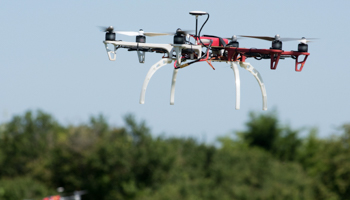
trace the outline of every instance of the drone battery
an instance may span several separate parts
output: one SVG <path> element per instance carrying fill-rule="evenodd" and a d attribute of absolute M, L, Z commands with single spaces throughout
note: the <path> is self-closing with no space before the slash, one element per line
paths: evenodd
<path fill-rule="evenodd" d="M 298 46 L 298 52 L 308 52 L 308 45 L 303 43 L 299 43 Z"/>
<path fill-rule="evenodd" d="M 145 43 L 146 41 L 146 37 L 142 35 L 138 35 L 137 37 L 136 35 L 136 42 L 139 43 Z"/>
<path fill-rule="evenodd" d="M 106 41 L 115 41 L 116 37 L 116 34 L 114 33 L 107 32 L 105 38 Z"/>

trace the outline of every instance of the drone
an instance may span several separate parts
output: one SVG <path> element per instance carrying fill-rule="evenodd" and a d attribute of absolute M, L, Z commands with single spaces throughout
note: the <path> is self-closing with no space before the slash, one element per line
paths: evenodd
<path fill-rule="evenodd" d="M 156 71 L 165 65 L 170 64 L 174 61 L 174 68 L 171 86 L 170 99 L 170 104 L 174 106 L 175 92 L 175 86 L 178 70 L 199 62 L 206 62 L 214 71 L 215 69 L 211 62 L 225 62 L 229 64 L 234 73 L 236 88 L 236 103 L 235 108 L 240 110 L 240 79 L 238 65 L 250 72 L 256 79 L 261 89 L 263 106 L 263 110 L 267 110 L 267 95 L 265 86 L 262 78 L 260 74 L 250 63 L 246 62 L 246 59 L 253 58 L 257 60 L 266 59 L 270 59 L 270 68 L 275 71 L 280 59 L 290 58 L 295 59 L 295 71 L 300 72 L 303 68 L 308 56 L 308 42 L 315 38 L 307 39 L 305 37 L 299 38 L 281 38 L 278 34 L 273 37 L 263 36 L 234 35 L 229 38 L 224 38 L 212 35 L 201 35 L 201 31 L 209 19 L 209 13 L 201 11 L 192 11 L 188 13 L 196 18 L 195 34 L 190 34 L 190 31 L 183 30 L 178 28 L 175 33 L 166 33 L 144 32 L 141 28 L 138 32 L 130 31 L 117 31 L 111 26 L 102 29 L 105 33 L 105 39 L 104 43 L 109 60 L 116 61 L 116 51 L 120 48 L 124 48 L 130 51 L 136 51 L 140 63 L 145 63 L 145 52 L 152 52 L 164 54 L 161 59 L 151 67 L 147 74 L 142 87 L 140 99 L 140 104 L 144 104 L 146 91 L 149 81 Z M 238 37 L 243 38 L 251 38 L 272 41 L 270 49 L 244 48 L 239 47 Z M 173 35 L 173 44 L 168 44 L 146 43 L 146 37 L 163 36 L 166 35 Z M 284 41 L 294 41 L 299 41 L 298 51 L 286 51 L 282 50 L 282 45 Z M 116 40 L 116 34 L 120 34 L 137 37 L 135 42 L 129 42 L 120 40 Z M 206 15 L 207 19 L 203 24 L 198 33 L 198 17 Z M 113 45 L 113 49 L 108 48 L 108 44 Z M 194 44 L 189 40 L 194 38 Z"/>

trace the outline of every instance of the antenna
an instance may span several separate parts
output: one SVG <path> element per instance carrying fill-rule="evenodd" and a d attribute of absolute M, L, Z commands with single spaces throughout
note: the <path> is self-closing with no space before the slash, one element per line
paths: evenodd
<path fill-rule="evenodd" d="M 196 17 L 196 25 L 195 38 L 197 43 L 197 38 L 198 38 L 197 34 L 198 22 L 198 16 L 206 15 L 209 13 L 202 11 L 191 11 L 188 13 Z"/>

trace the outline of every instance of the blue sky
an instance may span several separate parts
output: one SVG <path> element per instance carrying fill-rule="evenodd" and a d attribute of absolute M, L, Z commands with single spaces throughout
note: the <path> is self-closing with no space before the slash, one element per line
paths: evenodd
<path fill-rule="evenodd" d="M 269 70 L 269 60 L 258 61 L 253 59 L 247 60 L 260 72 L 266 85 L 269 110 L 276 109 L 282 124 L 289 124 L 294 128 L 311 127 L 315 126 L 319 128 L 319 134 L 323 137 L 335 132 L 337 126 L 350 121 L 349 69 L 348 58 L 350 1 L 239 1 L 150 1 L 67 1 L 0 1 L 1 36 L 0 55 L 0 122 L 8 121 L 14 114 L 21 114 L 25 111 L 40 109 L 52 114 L 63 124 L 86 122 L 91 115 L 104 114 L 110 123 L 117 126 L 123 126 L 122 116 L 131 112 L 140 120 L 145 120 L 155 135 L 178 136 L 191 136 L 200 140 L 213 141 L 216 137 L 225 135 L 237 130 L 242 130 L 250 112 L 263 112 L 260 89 L 254 77 L 248 72 L 240 67 L 241 83 L 241 110 L 235 110 L 235 94 L 234 75 L 228 64 L 214 62 L 215 72 L 204 62 L 179 70 L 174 106 L 169 105 L 171 80 L 173 68 L 172 64 L 163 67 L 154 75 L 148 86 L 145 104 L 139 105 L 139 98 L 143 81 L 150 67 L 161 58 L 162 54 L 148 53 L 144 64 L 138 63 L 136 52 L 128 52 L 124 49 L 118 50 L 116 62 L 109 61 L 103 45 L 104 35 L 97 27 L 113 25 L 117 30 L 136 31 L 141 28 L 147 32 L 167 32 L 174 31 L 178 28 L 195 30 L 195 18 L 187 13 L 193 10 L 201 10 L 210 13 L 210 19 L 201 33 L 229 37 L 233 35 L 254 35 L 273 36 L 278 33 L 283 37 L 308 37 L 321 39 L 309 44 L 310 55 L 302 72 L 294 72 L 294 59 L 281 60 L 276 71 Z M 240 47 L 269 48 L 270 42 L 251 39 L 240 40 Z M 171 43 L 174 39 L 170 36 L 146 38 L 148 43 Z M 297 49 L 297 42 L 284 42 L 284 50 L 293 50 Z M 134 37 L 118 35 L 118 40 L 135 41 Z M 199 24 L 204 23 L 205 17 L 200 17 Z"/>

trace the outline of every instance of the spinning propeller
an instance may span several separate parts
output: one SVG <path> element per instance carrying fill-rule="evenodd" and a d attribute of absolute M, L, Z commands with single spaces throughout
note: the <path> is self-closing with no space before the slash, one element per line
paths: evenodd
<path fill-rule="evenodd" d="M 158 36 L 168 35 L 172 35 L 174 34 L 166 33 L 160 33 L 148 32 L 144 32 L 141 28 L 138 32 L 132 31 L 116 31 L 116 33 L 125 35 L 130 36 L 151 36 L 149 37 Z"/>
<path fill-rule="evenodd" d="M 240 35 L 240 37 L 244 37 L 251 38 L 260 39 L 270 41 L 272 41 L 272 45 L 271 49 L 277 49 L 282 50 L 282 41 L 297 41 L 301 42 L 298 44 L 298 51 L 301 52 L 306 52 L 308 51 L 308 47 L 307 43 L 310 42 L 311 42 L 311 40 L 307 40 L 305 37 L 299 38 L 281 38 L 278 34 L 274 36 L 276 37 L 260 36 L 252 36 Z M 317 38 L 311 38 L 313 40 Z"/>
<path fill-rule="evenodd" d="M 251 38 L 260 39 L 270 41 L 298 41 L 305 44 L 312 41 L 313 40 L 317 39 L 315 38 L 309 38 L 312 40 L 308 40 L 304 37 L 300 38 L 281 38 L 278 34 L 274 36 L 276 37 L 260 36 L 252 36 L 240 35 L 240 37 L 244 37 Z"/>
<path fill-rule="evenodd" d="M 237 37 L 238 36 L 234 35 L 233 36 L 229 38 L 226 38 L 224 39 L 231 40 L 227 45 L 227 46 L 232 47 L 239 47 L 239 42 L 237 41 Z"/>
<path fill-rule="evenodd" d="M 115 35 L 116 33 L 125 35 L 130 36 L 136 36 L 136 42 L 141 43 L 145 43 L 146 41 L 146 37 L 144 36 L 151 36 L 149 37 L 157 36 L 172 35 L 174 34 L 166 33 L 160 33 L 148 32 L 144 32 L 141 28 L 138 32 L 132 31 L 115 31 L 113 26 L 108 26 L 110 27 L 100 27 L 103 32 L 106 32 L 106 40 L 110 40 L 115 41 Z"/>
<path fill-rule="evenodd" d="M 102 27 L 100 26 L 101 31 L 106 32 L 105 39 L 107 41 L 115 41 L 116 37 L 116 35 L 114 31 L 114 27 L 112 26 L 106 27 Z"/>
<path fill-rule="evenodd" d="M 114 33 L 114 27 L 113 26 L 105 27 L 99 26 L 101 30 L 101 31 L 106 32 Z"/>
<path fill-rule="evenodd" d="M 233 37 L 225 38 L 226 39 L 233 41 L 237 41 L 237 36 L 235 35 L 231 36 Z"/>
<path fill-rule="evenodd" d="M 160 33 L 148 32 L 144 32 L 141 28 L 138 32 L 132 31 L 116 31 L 116 33 L 125 35 L 130 36 L 136 36 L 136 42 L 139 43 L 145 43 L 146 41 L 146 36 L 151 36 L 149 37 L 157 36 L 172 35 L 168 33 Z"/>
<path fill-rule="evenodd" d="M 178 28 L 175 33 L 175 34 L 172 33 L 173 36 L 174 34 L 174 44 L 185 44 L 186 42 L 186 38 L 188 41 L 189 37 L 191 31 L 192 32 L 191 30 L 183 30 L 180 28 Z"/>

